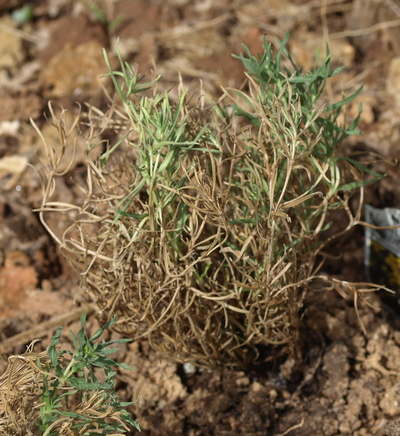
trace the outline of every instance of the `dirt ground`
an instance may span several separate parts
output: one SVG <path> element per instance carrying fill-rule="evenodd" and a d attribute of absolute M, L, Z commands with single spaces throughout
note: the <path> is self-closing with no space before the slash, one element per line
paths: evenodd
<path fill-rule="evenodd" d="M 52 135 L 44 118 L 49 100 L 73 112 L 77 110 L 77 103 L 90 102 L 101 107 L 105 100 L 101 88 L 106 71 L 101 48 L 112 51 L 119 36 L 123 57 L 144 72 L 156 66 L 167 89 L 177 83 L 179 71 L 188 86 L 198 87 L 200 79 L 209 95 L 218 95 L 221 87 L 240 87 L 244 80 L 242 64 L 230 55 L 242 52 L 241 43 L 246 44 L 254 54 L 261 51 L 263 34 L 271 42 L 291 31 L 289 47 L 295 59 L 307 69 L 312 66 L 317 46 L 328 40 L 334 67 L 345 65 L 346 69 L 327 90 L 332 101 L 343 92 L 353 92 L 364 82 L 364 89 L 348 112 L 356 116 L 359 103 L 364 103 L 361 121 L 362 135 L 351 138 L 345 145 L 346 150 L 379 152 L 388 160 L 374 168 L 387 174 L 386 178 L 366 190 L 366 201 L 376 207 L 400 207 L 400 187 L 394 161 L 400 154 L 400 2 L 396 0 L 83 0 L 38 0 L 34 1 L 0 0 L 0 350 L 5 356 L 22 352 L 32 339 L 43 338 L 38 347 L 44 349 L 58 324 L 77 332 L 80 313 L 86 297 L 74 272 L 65 261 L 33 210 L 41 205 L 41 183 L 36 167 L 43 152 L 42 145 L 28 119 L 33 118 L 50 140 Z M 304 309 L 301 336 L 295 358 L 282 356 L 273 361 L 241 371 L 207 371 L 171 362 L 150 349 L 146 342 L 134 342 L 121 348 L 115 359 L 126 362 L 136 370 L 132 373 L 122 370 L 118 379 L 118 393 L 123 400 L 140 399 L 130 410 L 141 425 L 143 435 L 219 436 L 400 435 L 400 313 L 395 297 L 385 305 L 376 294 L 369 299 L 380 311 L 360 303 L 360 315 L 367 332 L 363 334 L 352 300 L 346 300 L 333 291 L 309 293 Z M 327 263 L 325 270 L 336 277 L 351 281 L 364 281 L 363 254 L 363 229 L 357 228 L 332 246 L 337 257 Z M 74 167 L 59 182 L 56 193 L 67 201 L 79 195 L 73 182 L 84 177 L 84 154 L 79 145 Z M 33 17 L 22 23 L 15 22 L 16 14 L 23 5 L 31 5 Z M 89 318 L 89 328 L 96 328 L 95 310 Z M 6 363 L 0 360 L 0 372 Z"/>

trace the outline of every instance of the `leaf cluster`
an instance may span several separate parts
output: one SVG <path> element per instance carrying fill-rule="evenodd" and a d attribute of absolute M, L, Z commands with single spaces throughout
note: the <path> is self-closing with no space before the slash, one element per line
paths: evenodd
<path fill-rule="evenodd" d="M 76 337 L 71 331 L 75 352 L 60 349 L 59 344 L 62 328 L 58 328 L 47 350 L 41 353 L 28 352 L 20 356 L 13 356 L 5 373 L 0 379 L 0 393 L 2 406 L 0 410 L 0 434 L 43 436 L 74 435 L 123 435 L 132 428 L 140 429 L 139 425 L 124 408 L 135 403 L 120 401 L 115 392 L 115 366 L 131 370 L 128 365 L 114 361 L 109 355 L 117 351 L 117 348 L 109 348 L 110 345 L 130 341 L 125 339 L 110 341 L 95 342 L 105 330 L 115 323 L 116 318 L 109 321 L 89 339 L 85 333 L 86 312 L 82 312 L 81 327 Z M 103 371 L 102 380 L 99 379 L 99 369 Z"/>
<path fill-rule="evenodd" d="M 114 390 L 116 373 L 113 367 L 119 367 L 132 370 L 127 364 L 114 361 L 108 355 L 116 352 L 119 348 L 108 348 L 113 344 L 128 342 L 129 338 L 111 341 L 93 342 L 102 336 L 104 331 L 116 322 L 116 317 L 109 321 L 102 327 L 98 329 L 92 337 L 88 338 L 85 333 L 86 312 L 82 312 L 81 321 L 81 327 L 77 335 L 70 331 L 76 353 L 66 350 L 59 350 L 58 346 L 62 331 L 62 327 L 58 328 L 47 351 L 50 359 L 43 368 L 39 359 L 38 367 L 46 372 L 42 374 L 43 388 L 42 399 L 43 403 L 40 408 L 40 416 L 37 421 L 39 435 L 54 436 L 58 434 L 60 427 L 66 427 L 66 422 L 76 434 L 85 434 L 90 430 L 90 435 L 110 435 L 116 432 L 123 433 L 129 430 L 128 424 L 140 430 L 139 426 L 123 408 L 135 403 L 132 402 L 120 402 Z M 100 381 L 96 372 L 95 368 L 101 368 L 104 373 L 104 381 Z M 50 373 L 54 373 L 55 377 L 48 378 Z"/>

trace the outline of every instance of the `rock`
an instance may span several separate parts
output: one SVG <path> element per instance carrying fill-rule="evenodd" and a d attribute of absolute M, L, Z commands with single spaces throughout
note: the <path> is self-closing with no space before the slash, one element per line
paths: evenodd
<path fill-rule="evenodd" d="M 363 30 L 374 25 L 378 22 L 377 18 L 379 10 L 384 2 L 380 0 L 355 0 L 351 11 L 347 16 L 346 24 L 348 29 L 356 32 L 358 30 Z M 377 38 L 377 32 L 371 32 L 368 34 L 361 34 L 351 38 L 353 44 L 360 50 L 365 53 L 367 52 L 371 45 Z"/>
<path fill-rule="evenodd" d="M 384 396 L 379 404 L 384 413 L 389 415 L 393 417 L 399 414 L 400 406 L 400 383 L 396 383 L 396 384 L 386 391 Z"/>
<path fill-rule="evenodd" d="M 1 103 L 0 108 L 0 122 L 6 121 L 10 122 L 13 120 L 29 120 L 29 118 L 35 118 L 39 116 L 41 112 L 42 106 L 41 98 L 35 93 L 21 92 L 17 92 L 0 85 L 0 99 Z"/>
<path fill-rule="evenodd" d="M 387 78 L 386 87 L 388 94 L 396 97 L 396 100 L 399 100 L 400 82 L 400 57 L 396 57 L 391 60 L 389 67 L 389 70 Z"/>
<path fill-rule="evenodd" d="M 5 191 L 14 188 L 19 178 L 26 168 L 28 163 L 28 159 L 26 156 L 14 155 L 6 156 L 0 159 L 0 189 Z"/>
<path fill-rule="evenodd" d="M 18 32 L 16 28 L 16 22 L 9 17 L 5 16 L 0 19 L 0 68 L 11 68 L 19 66 L 23 61 L 25 57 L 22 44 L 22 39 Z"/>
<path fill-rule="evenodd" d="M 292 38 L 290 41 L 290 50 L 293 57 L 298 64 L 298 65 L 303 66 L 305 71 L 311 70 L 314 66 L 315 62 L 315 57 L 318 46 L 320 50 L 320 62 L 326 58 L 326 46 L 323 39 L 320 34 L 312 32 L 298 31 L 298 38 Z M 355 56 L 355 48 L 344 38 L 328 40 L 329 49 L 331 56 L 331 62 L 334 67 L 339 66 L 346 66 L 350 67 L 353 64 Z"/>
<path fill-rule="evenodd" d="M 4 267 L 0 269 L 0 311 L 1 317 L 6 316 L 10 309 L 14 309 L 19 307 L 26 297 L 26 293 L 27 291 L 36 287 L 38 283 L 38 278 L 35 269 L 31 266 L 29 257 L 24 253 L 20 251 L 10 252 L 5 261 Z"/>
<path fill-rule="evenodd" d="M 46 68 L 42 69 L 41 73 L 38 80 L 43 87 L 45 98 L 59 98 L 69 96 L 78 96 L 85 93 L 93 95 L 100 89 L 103 79 L 100 77 L 106 73 L 106 68 L 103 57 L 102 50 L 102 46 L 96 41 L 90 41 L 75 47 L 67 46 L 59 53 L 52 58 Z"/>

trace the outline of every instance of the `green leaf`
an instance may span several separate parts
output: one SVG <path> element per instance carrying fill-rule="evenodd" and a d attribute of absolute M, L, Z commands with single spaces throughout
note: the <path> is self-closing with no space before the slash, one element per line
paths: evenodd
<path fill-rule="evenodd" d="M 123 362 L 120 363 L 117 363 L 118 366 L 126 370 L 133 371 L 135 370 L 127 364 Z"/>
<path fill-rule="evenodd" d="M 335 110 L 344 106 L 355 99 L 362 91 L 363 87 L 363 85 L 361 85 L 355 92 L 344 99 L 338 102 L 328 106 L 324 109 L 324 112 L 327 112 Z"/>
<path fill-rule="evenodd" d="M 228 220 L 228 224 L 255 224 L 255 219 L 235 219 L 233 220 Z"/>
<path fill-rule="evenodd" d="M 118 209 L 114 210 L 120 215 L 132 218 L 136 220 L 141 220 L 149 217 L 149 214 L 147 213 L 138 214 L 132 213 L 128 213 L 122 210 Z"/>
<path fill-rule="evenodd" d="M 24 24 L 30 22 L 34 19 L 34 15 L 32 6 L 28 4 L 25 4 L 25 5 L 18 9 L 14 10 L 11 14 L 12 19 L 16 21 L 16 22 L 20 24 Z"/>
<path fill-rule="evenodd" d="M 60 415 L 73 418 L 77 418 L 84 421 L 89 422 L 93 421 L 93 419 L 84 415 L 69 411 L 60 411 Z M 91 432 L 90 434 L 92 434 Z"/>
<path fill-rule="evenodd" d="M 57 375 L 60 376 L 62 375 L 63 371 L 60 365 L 59 364 L 58 357 L 59 353 L 57 351 L 56 346 L 58 345 L 63 327 L 59 326 L 56 331 L 56 332 L 52 338 L 51 343 L 51 344 L 48 348 L 47 352 L 55 370 Z"/>
<path fill-rule="evenodd" d="M 103 389 L 107 390 L 112 388 L 113 387 L 111 384 L 107 383 L 96 382 L 92 383 L 88 382 L 83 379 L 76 377 L 72 376 L 70 377 L 69 377 L 68 381 L 71 385 L 72 386 L 80 390 L 94 389 L 95 390 Z"/>
<path fill-rule="evenodd" d="M 110 327 L 117 321 L 118 317 L 117 314 L 115 317 L 108 321 L 107 321 L 105 325 L 98 329 L 95 333 L 89 340 L 91 342 L 97 339 L 103 334 L 104 330 L 108 329 Z"/>
<path fill-rule="evenodd" d="M 103 166 L 106 164 L 109 158 L 122 143 L 127 139 L 131 132 L 131 130 L 130 130 L 119 139 L 108 151 L 103 153 L 100 158 Z"/>

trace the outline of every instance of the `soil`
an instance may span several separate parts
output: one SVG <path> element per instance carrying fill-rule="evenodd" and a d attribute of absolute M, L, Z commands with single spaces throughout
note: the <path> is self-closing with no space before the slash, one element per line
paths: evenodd
<path fill-rule="evenodd" d="M 41 183 L 36 168 L 43 151 L 41 143 L 29 120 L 33 120 L 51 140 L 44 115 L 49 113 L 47 103 L 76 112 L 78 103 L 104 104 L 102 85 L 106 71 L 101 48 L 114 49 L 118 37 L 124 58 L 145 73 L 155 65 L 165 87 L 169 89 L 178 82 L 178 71 L 188 87 L 198 87 L 200 79 L 209 96 L 218 96 L 222 87 L 241 87 L 245 79 L 241 63 L 230 55 L 242 51 L 241 43 L 246 44 L 254 54 L 262 51 L 262 36 L 272 41 L 290 31 L 290 49 L 295 59 L 307 69 L 312 66 L 317 46 L 328 40 L 334 67 L 345 65 L 345 71 L 333 79 L 327 95 L 333 100 L 344 92 L 353 92 L 364 82 L 363 92 L 349 108 L 349 116 L 357 115 L 358 104 L 363 104 L 360 127 L 365 132 L 348 140 L 343 146 L 347 151 L 378 152 L 386 159 L 374 168 L 388 175 L 384 180 L 367 187 L 365 201 L 376 207 L 400 207 L 400 187 L 394 162 L 400 155 L 400 3 L 395 0 L 269 0 L 152 0 L 91 0 L 0 1 L 0 350 L 4 356 L 23 352 L 32 339 L 41 338 L 38 349 L 45 349 L 58 324 L 77 332 L 79 317 L 86 298 L 76 275 L 60 254 L 55 243 L 40 222 L 34 209 L 41 205 Z M 140 398 L 130 410 L 141 426 L 143 435 L 229 436 L 300 435 L 400 435 L 400 322 L 397 298 L 381 301 L 380 295 L 371 295 L 368 300 L 377 310 L 358 302 L 358 317 L 353 301 L 332 292 L 313 292 L 308 294 L 304 307 L 300 339 L 294 356 L 281 356 L 245 370 L 203 370 L 170 361 L 151 349 L 146 342 L 137 341 L 124 346 L 114 358 L 132 366 L 136 372 L 121 371 L 118 376 L 117 392 L 124 401 Z M 332 246 L 336 257 L 325 264 L 325 272 L 349 281 L 364 281 L 363 229 L 356 228 Z M 85 176 L 83 144 L 79 144 L 74 166 L 58 181 L 57 194 L 67 201 L 79 197 L 75 182 Z M 32 7 L 33 18 L 19 23 L 13 18 L 23 5 Z M 97 327 L 96 313 L 91 310 L 88 329 Z M 68 345 L 69 338 L 66 332 L 62 340 Z M 0 360 L 0 372 L 6 363 Z"/>

